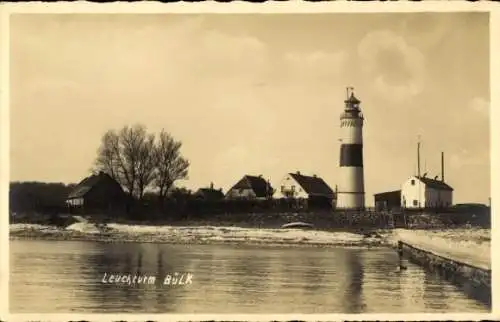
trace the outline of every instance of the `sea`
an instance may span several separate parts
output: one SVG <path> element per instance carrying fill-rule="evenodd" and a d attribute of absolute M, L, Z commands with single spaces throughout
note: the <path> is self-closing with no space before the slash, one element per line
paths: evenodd
<path fill-rule="evenodd" d="M 11 240 L 10 247 L 9 307 L 11 313 L 164 313 L 251 314 L 403 313 L 490 312 L 491 306 L 475 298 L 456 285 L 411 263 L 407 263 L 407 270 L 400 270 L 398 255 L 393 249 L 380 247 L 374 248 L 332 247 L 293 247 L 218 245 L 182 245 L 139 243 L 112 243 L 80 241 Z"/>

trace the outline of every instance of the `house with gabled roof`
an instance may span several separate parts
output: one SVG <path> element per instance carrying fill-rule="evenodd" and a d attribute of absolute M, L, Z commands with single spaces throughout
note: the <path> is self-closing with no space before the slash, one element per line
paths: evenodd
<path fill-rule="evenodd" d="M 313 197 L 322 197 L 332 199 L 336 196 L 334 192 L 331 188 L 323 179 L 315 175 L 311 176 L 304 175 L 299 172 L 294 173 L 288 173 L 281 181 L 276 196 L 278 198 L 296 198 L 307 199 Z"/>
<path fill-rule="evenodd" d="M 119 183 L 109 175 L 103 172 L 99 172 L 84 179 L 74 187 L 66 199 L 66 205 L 71 209 L 79 209 L 85 212 L 88 211 L 96 212 L 112 210 L 119 210 L 124 209 L 127 198 L 126 194 Z"/>
<path fill-rule="evenodd" d="M 453 199 L 453 188 L 442 180 L 438 180 L 437 177 L 433 179 L 429 178 L 428 179 L 425 174 L 422 176 L 412 176 L 402 184 L 401 195 L 401 205 L 405 208 L 442 208 L 451 206 Z"/>
<path fill-rule="evenodd" d="M 298 171 L 294 173 L 287 173 L 280 183 L 279 188 L 276 194 L 276 198 L 292 199 L 297 201 L 303 207 L 309 208 L 314 207 L 322 207 L 335 208 L 337 199 L 335 191 L 321 178 L 316 175 L 309 176 L 302 174 Z"/>
<path fill-rule="evenodd" d="M 215 201 L 224 199 L 224 195 L 222 191 L 222 189 L 215 189 L 213 183 L 211 183 L 209 188 L 201 188 L 197 190 L 195 194 L 194 194 L 197 199 L 200 199 L 210 201 Z"/>
<path fill-rule="evenodd" d="M 274 190 L 268 180 L 264 179 L 262 175 L 256 176 L 250 175 L 246 175 L 241 179 L 234 185 L 230 188 L 226 194 L 226 199 L 268 199 L 273 197 Z"/>

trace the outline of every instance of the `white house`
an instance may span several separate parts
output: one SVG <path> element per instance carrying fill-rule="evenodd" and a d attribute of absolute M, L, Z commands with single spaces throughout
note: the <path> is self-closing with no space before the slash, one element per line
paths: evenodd
<path fill-rule="evenodd" d="M 303 175 L 299 172 L 295 173 L 288 173 L 281 181 L 279 187 L 276 192 L 276 198 L 284 198 L 307 199 L 320 197 L 332 200 L 335 199 L 335 192 L 328 186 L 324 180 L 316 176 L 309 176 Z"/>
<path fill-rule="evenodd" d="M 415 176 L 410 177 L 407 181 L 402 184 L 401 195 L 401 205 L 405 208 L 433 208 L 448 207 L 452 205 L 452 200 L 453 188 L 441 180 L 427 178 L 425 175 L 421 177 Z"/>

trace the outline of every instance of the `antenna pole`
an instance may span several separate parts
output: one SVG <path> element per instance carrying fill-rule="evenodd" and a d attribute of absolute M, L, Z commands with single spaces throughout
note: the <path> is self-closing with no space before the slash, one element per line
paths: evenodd
<path fill-rule="evenodd" d="M 346 87 L 346 99 L 349 99 L 350 93 L 350 89 L 351 91 L 351 93 L 354 89 L 355 88 L 351 86 L 347 86 L 349 87 Z"/>
<path fill-rule="evenodd" d="M 419 180 L 418 185 L 418 207 L 420 210 L 421 206 L 421 192 L 420 188 L 421 184 L 420 180 L 421 176 L 420 169 L 420 135 L 418 136 L 417 151 L 417 176 Z"/>
<path fill-rule="evenodd" d="M 419 178 L 421 174 L 420 169 L 420 135 L 418 136 L 417 151 L 417 175 Z"/>
<path fill-rule="evenodd" d="M 444 152 L 441 152 L 441 181 L 444 182 Z"/>

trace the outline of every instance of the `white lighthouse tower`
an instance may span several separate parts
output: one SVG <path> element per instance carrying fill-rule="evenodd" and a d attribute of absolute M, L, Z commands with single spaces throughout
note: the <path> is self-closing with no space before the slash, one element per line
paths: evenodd
<path fill-rule="evenodd" d="M 363 164 L 363 142 L 362 131 L 364 119 L 360 109 L 360 102 L 354 95 L 352 87 L 348 87 L 344 111 L 340 116 L 341 124 L 341 135 L 339 180 L 337 194 L 337 209 L 354 209 L 359 210 L 364 209 L 365 205 L 364 179 Z"/>

